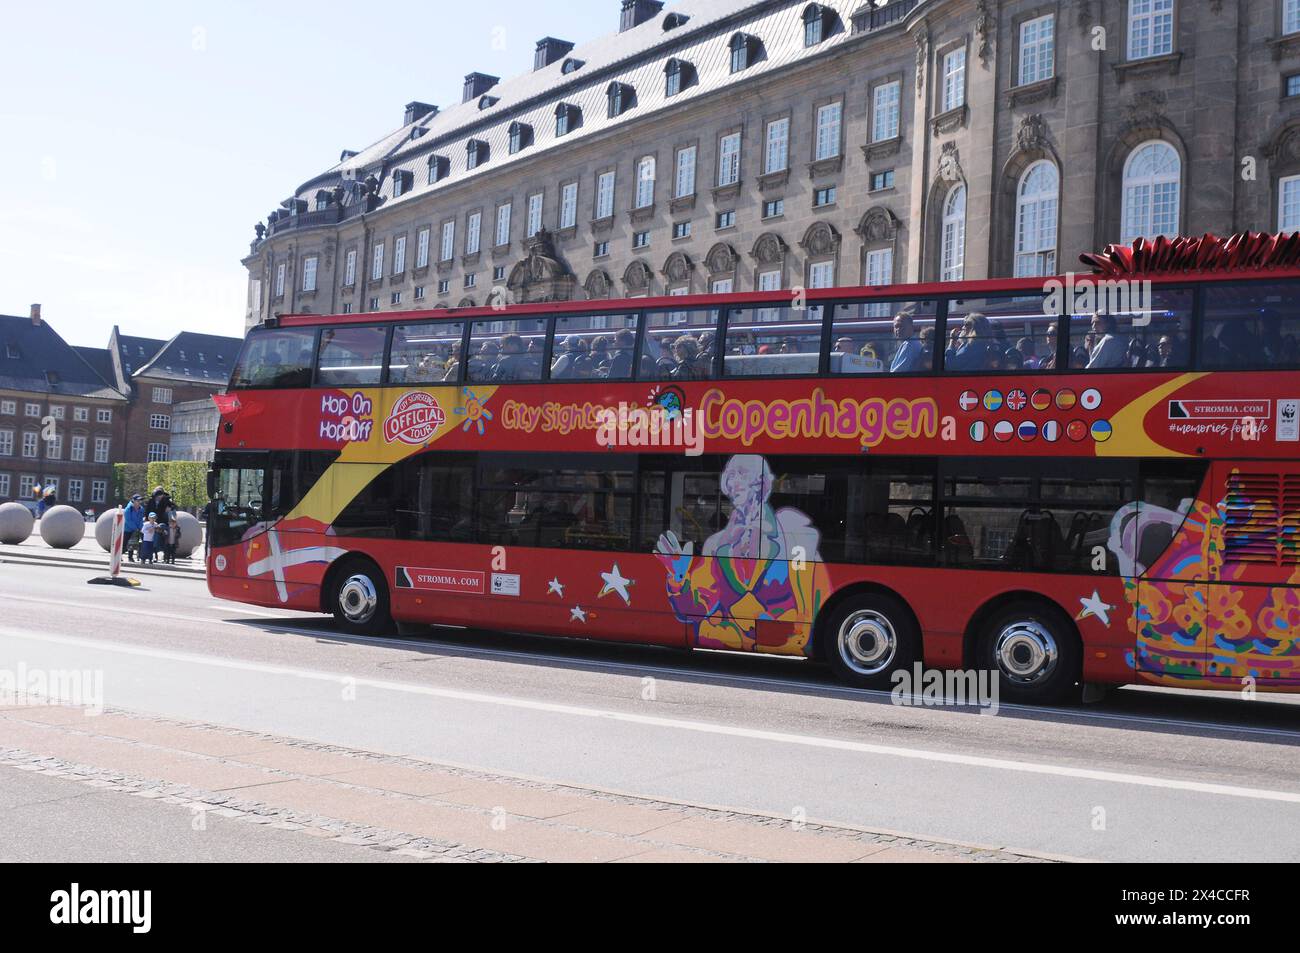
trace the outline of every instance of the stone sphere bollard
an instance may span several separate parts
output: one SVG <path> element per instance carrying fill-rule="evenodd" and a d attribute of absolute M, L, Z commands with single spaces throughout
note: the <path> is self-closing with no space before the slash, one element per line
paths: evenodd
<path fill-rule="evenodd" d="M 177 518 L 180 532 L 175 555 L 180 558 L 187 558 L 202 545 L 202 525 L 199 519 L 187 512 L 180 512 Z"/>
<path fill-rule="evenodd" d="M 85 521 L 81 512 L 71 506 L 59 505 L 46 511 L 40 521 L 40 533 L 45 542 L 53 548 L 66 549 L 74 547 L 85 538 Z"/>
<path fill-rule="evenodd" d="M 113 508 L 106 511 L 99 516 L 95 525 L 95 538 L 99 545 L 107 552 L 111 549 L 113 519 L 117 509 Z"/>
<path fill-rule="evenodd" d="M 12 501 L 0 504 L 0 543 L 15 545 L 26 541 L 30 536 L 34 527 L 35 518 L 30 509 L 20 503 Z"/>

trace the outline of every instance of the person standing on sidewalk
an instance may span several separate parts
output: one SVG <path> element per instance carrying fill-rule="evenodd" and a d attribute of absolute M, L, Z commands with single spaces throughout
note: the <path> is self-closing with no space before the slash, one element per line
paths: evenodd
<path fill-rule="evenodd" d="M 133 495 L 124 510 L 124 550 L 129 561 L 134 562 L 136 558 L 136 552 L 141 543 L 141 532 L 143 528 L 145 513 L 141 495 L 137 493 Z"/>
<path fill-rule="evenodd" d="M 173 508 L 168 514 L 166 522 L 162 531 L 165 532 L 164 553 L 164 563 L 174 566 L 176 552 L 180 534 L 180 527 L 177 516 L 177 511 Z"/>
<path fill-rule="evenodd" d="M 153 564 L 156 545 L 160 529 L 156 513 L 150 512 L 142 527 L 142 541 L 140 551 L 141 563 Z"/>

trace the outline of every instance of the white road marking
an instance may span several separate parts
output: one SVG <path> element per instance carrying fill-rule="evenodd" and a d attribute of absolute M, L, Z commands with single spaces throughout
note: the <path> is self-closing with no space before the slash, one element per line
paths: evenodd
<path fill-rule="evenodd" d="M 361 677 L 348 676 L 291 667 L 220 658 L 73 637 L 46 635 L 0 627 L 0 635 L 10 638 L 67 645 L 148 658 L 338 684 L 360 686 L 387 691 L 584 718 L 761 741 L 987 769 L 1187 792 L 1191 793 L 1300 804 L 1300 793 L 1177 779 L 894 746 L 654 716 Z"/>

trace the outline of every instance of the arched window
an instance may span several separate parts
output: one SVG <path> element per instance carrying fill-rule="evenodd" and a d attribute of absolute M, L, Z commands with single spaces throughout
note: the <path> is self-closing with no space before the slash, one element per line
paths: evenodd
<path fill-rule="evenodd" d="M 945 200 L 943 209 L 941 259 L 941 281 L 958 281 L 964 279 L 964 254 L 966 226 L 966 186 L 960 184 L 953 187 Z"/>
<path fill-rule="evenodd" d="M 804 47 L 811 47 L 820 44 L 826 37 L 829 32 L 829 27 L 835 11 L 813 2 L 805 8 L 802 15 L 804 27 Z"/>
<path fill-rule="evenodd" d="M 614 118 L 622 114 L 634 105 L 635 92 L 633 86 L 615 81 L 609 84 L 606 91 L 608 107 L 608 118 Z"/>
<path fill-rule="evenodd" d="M 556 137 L 564 136 L 581 125 L 581 108 L 572 104 L 562 103 L 557 106 L 555 111 L 556 123 Z"/>
<path fill-rule="evenodd" d="M 1022 176 L 1017 187 L 1015 230 L 1015 277 L 1042 277 L 1056 273 L 1059 196 L 1059 175 L 1056 165 L 1047 159 L 1032 163 Z"/>
<path fill-rule="evenodd" d="M 509 126 L 509 150 L 512 155 L 528 147 L 532 141 L 532 127 L 526 123 L 514 122 Z"/>
<path fill-rule="evenodd" d="M 694 68 L 690 62 L 676 58 L 670 58 L 665 65 L 665 96 L 671 97 L 676 95 L 686 88 L 694 84 Z"/>
<path fill-rule="evenodd" d="M 757 37 L 743 33 L 735 33 L 729 42 L 730 56 L 730 73 L 736 73 L 745 70 L 756 61 L 761 48 L 761 44 Z"/>
<path fill-rule="evenodd" d="M 1150 141 L 1135 148 L 1126 162 L 1123 173 L 1121 219 L 1122 227 L 1121 243 L 1129 243 L 1140 236 L 1151 240 L 1158 236 L 1175 237 L 1180 229 L 1181 178 L 1181 160 L 1173 146 L 1163 141 Z"/>

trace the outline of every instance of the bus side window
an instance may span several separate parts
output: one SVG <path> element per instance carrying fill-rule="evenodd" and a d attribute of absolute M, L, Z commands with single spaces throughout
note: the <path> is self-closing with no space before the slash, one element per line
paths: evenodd
<path fill-rule="evenodd" d="M 1258 283 L 1210 286 L 1206 289 L 1200 340 L 1200 366 L 1207 369 L 1240 368 L 1294 369 L 1300 366 L 1300 289 L 1293 283 Z"/>
<path fill-rule="evenodd" d="M 945 371 L 965 373 L 1002 373 L 1017 374 L 1055 369 L 1057 316 L 1050 313 L 1041 294 L 1023 294 L 1012 297 L 979 299 L 952 299 L 949 303 L 947 323 L 947 339 L 943 344 Z"/>
<path fill-rule="evenodd" d="M 1117 288 L 1097 288 L 1098 307 L 1090 312 L 1072 314 L 1070 320 L 1070 369 L 1096 371 L 1149 368 L 1186 369 L 1189 361 L 1189 343 L 1191 336 L 1192 292 L 1187 289 L 1159 289 L 1152 292 L 1151 301 L 1139 301 L 1144 293 L 1139 283 L 1113 283 Z"/>
<path fill-rule="evenodd" d="M 829 372 L 849 375 L 923 373 L 931 372 L 934 366 L 937 301 L 900 301 L 896 302 L 857 302 L 833 305 Z"/>

